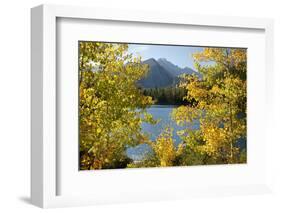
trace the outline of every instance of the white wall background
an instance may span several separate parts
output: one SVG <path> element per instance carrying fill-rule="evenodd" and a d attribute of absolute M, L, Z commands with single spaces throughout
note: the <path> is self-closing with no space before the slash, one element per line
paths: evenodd
<path fill-rule="evenodd" d="M 30 92 L 30 8 L 43 3 L 68 4 L 75 5 L 104 7 L 160 11 L 184 12 L 194 14 L 209 14 L 233 16 L 267 17 L 275 19 L 275 90 L 273 94 L 275 98 L 275 123 L 271 124 L 276 131 L 275 141 L 271 142 L 276 144 L 273 155 L 275 172 L 275 193 L 271 195 L 213 198 L 194 199 L 181 201 L 129 204 L 74 208 L 66 210 L 70 212 L 82 211 L 87 212 L 182 212 L 236 212 L 281 212 L 281 166 L 277 163 L 281 161 L 281 137 L 277 136 L 281 128 L 280 122 L 281 116 L 281 71 L 280 53 L 281 43 L 281 24 L 280 1 L 268 0 L 252 1 L 248 0 L 234 0 L 230 1 L 220 0 L 176 0 L 170 1 L 144 0 L 140 1 L 126 0 L 82 0 L 78 1 L 70 0 L 43 1 L 35 0 L 7 0 L 1 2 L 0 13 L 0 24 L 1 28 L 0 35 L 0 60 L 1 64 L 0 69 L 0 126 L 0 142 L 1 146 L 0 153 L 0 212 L 36 212 L 41 210 L 29 204 L 30 172 Z M 46 211 L 59 212 L 67 209 L 55 209 Z"/>

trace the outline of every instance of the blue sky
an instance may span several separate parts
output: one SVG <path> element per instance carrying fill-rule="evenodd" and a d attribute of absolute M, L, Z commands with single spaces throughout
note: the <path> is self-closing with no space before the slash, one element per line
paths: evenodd
<path fill-rule="evenodd" d="M 145 60 L 151 58 L 155 58 L 156 60 L 160 58 L 165 58 L 169 61 L 178 66 L 182 68 L 186 67 L 186 66 L 191 68 L 194 69 L 193 62 L 192 54 L 199 51 L 201 51 L 205 48 L 199 47 L 183 46 L 161 45 L 154 45 L 134 44 L 129 44 L 129 53 L 133 53 L 136 56 L 140 55 L 144 61 Z"/>

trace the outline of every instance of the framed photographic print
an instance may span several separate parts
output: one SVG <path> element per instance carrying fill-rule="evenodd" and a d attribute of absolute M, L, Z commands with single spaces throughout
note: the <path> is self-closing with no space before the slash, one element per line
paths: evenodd
<path fill-rule="evenodd" d="M 160 200 L 204 196 L 263 193 L 270 192 L 270 129 L 263 124 L 271 122 L 270 110 L 272 106 L 271 92 L 273 74 L 272 51 L 273 44 L 272 37 L 273 23 L 268 19 L 203 16 L 192 16 L 184 14 L 165 14 L 140 11 L 119 11 L 91 8 L 44 5 L 32 9 L 32 132 L 31 193 L 32 203 L 41 207 L 52 207 L 124 202 L 138 202 L 146 200 Z"/>

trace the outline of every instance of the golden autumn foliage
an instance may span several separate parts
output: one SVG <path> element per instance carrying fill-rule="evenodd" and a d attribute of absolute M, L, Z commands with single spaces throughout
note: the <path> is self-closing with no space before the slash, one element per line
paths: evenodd
<path fill-rule="evenodd" d="M 241 151 L 237 145 L 238 140 L 242 139 L 246 140 L 246 49 L 214 48 L 205 48 L 204 51 L 194 54 L 195 64 L 198 71 L 203 75 L 202 80 L 196 76 L 183 76 L 180 87 L 186 88 L 188 92 L 185 98 L 194 101 L 192 106 L 183 106 L 179 107 L 173 111 L 173 118 L 178 125 L 184 126 L 192 122 L 197 121 L 201 124 L 199 129 L 186 128 L 178 133 L 182 139 L 187 148 L 203 156 L 202 160 L 207 164 L 206 159 L 211 159 L 211 163 L 241 163 Z"/>
<path fill-rule="evenodd" d="M 146 108 L 153 103 L 151 97 L 142 95 L 136 86 L 136 82 L 145 76 L 148 70 L 147 66 L 141 63 L 139 58 L 134 58 L 127 53 L 128 45 L 124 44 L 116 44 L 92 42 L 79 42 L 79 89 L 80 137 L 80 169 L 96 169 L 122 167 L 127 163 L 128 159 L 125 153 L 126 148 L 130 146 L 135 146 L 147 140 L 147 138 L 141 131 L 141 122 L 154 122 L 151 116 L 146 113 Z M 141 114 L 147 114 L 143 118 Z"/>
<path fill-rule="evenodd" d="M 174 143 L 173 136 L 173 129 L 169 128 L 166 128 L 157 138 L 155 142 L 153 142 L 150 144 L 157 159 L 158 159 L 160 167 L 173 166 L 176 159 L 181 153 L 182 149 L 181 144 L 176 148 Z"/>
<path fill-rule="evenodd" d="M 151 144 L 152 148 L 160 162 L 160 166 L 163 167 L 168 166 L 172 166 L 173 164 L 173 160 L 175 159 L 176 155 L 176 151 L 174 147 L 174 144 L 172 136 L 172 131 L 167 129 L 163 132 L 163 133 L 159 135 L 155 142 Z"/>
<path fill-rule="evenodd" d="M 146 155 L 144 157 L 140 162 L 128 164 L 128 167 L 131 168 L 154 167 L 164 167 L 177 166 L 177 160 L 181 155 L 183 151 L 183 147 L 181 142 L 178 146 L 175 146 L 175 142 L 173 138 L 173 129 L 169 127 L 166 127 L 158 136 L 155 141 L 151 141 L 149 140 L 145 143 L 151 148 L 151 152 L 150 152 Z"/>

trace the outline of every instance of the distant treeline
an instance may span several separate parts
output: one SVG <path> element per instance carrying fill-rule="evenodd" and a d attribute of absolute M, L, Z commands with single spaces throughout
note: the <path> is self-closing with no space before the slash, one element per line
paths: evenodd
<path fill-rule="evenodd" d="M 186 105 L 189 103 L 185 100 L 183 100 L 183 97 L 185 97 L 187 92 L 186 89 L 182 88 L 172 87 L 168 87 L 166 88 L 143 88 L 142 90 L 143 94 L 147 96 L 151 96 L 155 102 L 155 104 L 164 105 Z"/>

